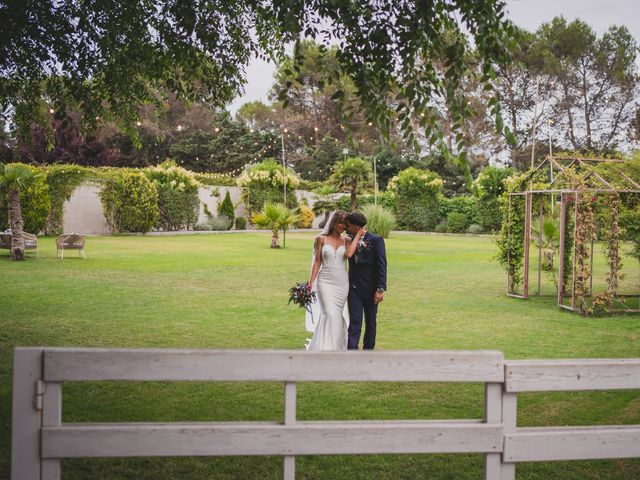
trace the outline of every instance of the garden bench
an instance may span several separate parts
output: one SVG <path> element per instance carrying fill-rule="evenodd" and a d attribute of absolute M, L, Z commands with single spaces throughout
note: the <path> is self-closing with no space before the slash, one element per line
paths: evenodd
<path fill-rule="evenodd" d="M 85 249 L 86 237 L 84 234 L 79 234 L 75 232 L 71 234 L 65 234 L 61 235 L 56 238 L 56 256 L 62 259 L 64 258 L 64 250 L 77 250 L 82 255 L 83 259 L 86 259 L 85 253 Z"/>
<path fill-rule="evenodd" d="M 35 250 L 37 258 L 39 258 L 39 253 L 37 239 L 36 235 L 25 232 L 22 233 L 25 246 L 25 250 Z M 0 233 L 0 248 L 11 250 L 12 235 L 10 232 Z"/>

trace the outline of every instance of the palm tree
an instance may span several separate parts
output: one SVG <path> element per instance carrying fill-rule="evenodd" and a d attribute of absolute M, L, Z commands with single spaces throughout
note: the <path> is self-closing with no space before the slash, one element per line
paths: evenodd
<path fill-rule="evenodd" d="M 288 209 L 284 204 L 277 203 L 265 202 L 262 212 L 252 215 L 252 222 L 260 228 L 272 230 L 272 239 L 271 248 L 280 248 L 279 241 L 279 230 L 287 230 L 290 226 L 298 221 L 298 217 L 293 210 Z"/>
<path fill-rule="evenodd" d="M 20 201 L 20 192 L 30 185 L 40 174 L 35 170 L 24 164 L 19 163 L 7 164 L 9 165 L 0 164 L 0 190 L 6 193 L 8 212 L 9 225 L 12 234 L 11 251 L 11 258 L 14 260 L 24 260 L 24 256 L 25 246 L 23 236 L 23 220 Z"/>
<path fill-rule="evenodd" d="M 331 176 L 331 181 L 340 188 L 350 188 L 350 210 L 353 212 L 356 208 L 356 198 L 358 186 L 366 185 L 371 180 L 371 167 L 369 162 L 361 158 L 351 158 L 338 162 L 334 172 Z"/>

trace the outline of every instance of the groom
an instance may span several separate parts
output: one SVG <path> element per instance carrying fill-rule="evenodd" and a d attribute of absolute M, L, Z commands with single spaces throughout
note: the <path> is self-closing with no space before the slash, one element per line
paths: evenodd
<path fill-rule="evenodd" d="M 364 312 L 365 329 L 363 343 L 363 349 L 374 350 L 376 333 L 376 321 L 378 304 L 383 301 L 386 288 L 387 263 L 384 239 L 367 231 L 360 241 L 357 247 L 356 252 L 349 260 L 349 288 L 348 303 L 350 319 L 348 331 L 348 349 L 357 350 L 360 339 Z M 353 237 L 359 229 L 365 226 L 367 222 L 366 218 L 362 213 L 356 212 L 348 214 L 345 225 L 347 233 Z"/>

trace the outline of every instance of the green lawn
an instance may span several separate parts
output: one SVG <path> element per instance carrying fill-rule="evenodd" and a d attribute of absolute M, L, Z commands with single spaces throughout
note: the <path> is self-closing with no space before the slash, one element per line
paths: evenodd
<path fill-rule="evenodd" d="M 287 304 L 287 290 L 294 282 L 307 279 L 313 234 L 289 233 L 285 249 L 271 251 L 268 233 L 156 237 L 89 237 L 86 261 L 71 256 L 63 261 L 55 259 L 53 239 L 40 239 L 41 258 L 11 263 L 5 250 L 0 255 L 0 479 L 8 479 L 12 350 L 14 346 L 52 346 L 300 349 L 307 337 L 301 310 Z M 588 318 L 560 311 L 550 297 L 524 301 L 505 297 L 505 276 L 494 259 L 495 247 L 489 238 L 396 234 L 387 241 L 389 264 L 389 290 L 379 312 L 378 349 L 498 349 L 508 358 L 640 357 L 640 315 Z M 283 415 L 283 385 L 272 383 L 238 384 L 162 383 L 104 383 L 66 384 L 63 394 L 63 421 L 148 421 L 281 420 Z M 298 419 L 350 419 L 481 418 L 483 409 L 482 385 L 471 384 L 303 384 L 298 387 Z M 74 460 L 63 462 L 63 479 L 281 479 L 282 459 L 275 457 Z M 482 476 L 481 455 L 391 455 L 387 456 L 322 456 L 297 459 L 298 479 L 476 479 Z M 520 395 L 518 425 L 640 424 L 640 397 L 638 391 Z M 615 460 L 611 461 L 535 463 L 519 465 L 517 479 L 640 479 L 640 460 Z M 625 258 L 626 286 L 637 286 L 639 265 Z"/>

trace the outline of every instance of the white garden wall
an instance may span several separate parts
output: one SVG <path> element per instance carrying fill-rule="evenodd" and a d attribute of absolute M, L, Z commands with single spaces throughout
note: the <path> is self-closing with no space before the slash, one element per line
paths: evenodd
<path fill-rule="evenodd" d="M 65 233 L 76 232 L 87 234 L 109 234 L 110 230 L 105 220 L 99 194 L 101 187 L 94 184 L 85 184 L 78 187 L 64 206 L 63 230 Z M 243 188 L 230 186 L 222 186 L 218 187 L 200 187 L 197 192 L 201 202 L 198 223 L 206 223 L 207 219 L 204 208 L 205 203 L 208 209 L 213 215 L 217 215 L 218 204 L 223 201 L 227 191 L 229 191 L 231 199 L 235 206 L 235 217 L 241 216 L 246 218 L 246 209 L 244 204 L 241 200 Z M 299 202 L 305 198 L 311 207 L 319 197 L 313 193 L 305 191 L 295 191 Z M 315 218 L 313 226 L 317 227 L 322 218 Z"/>

